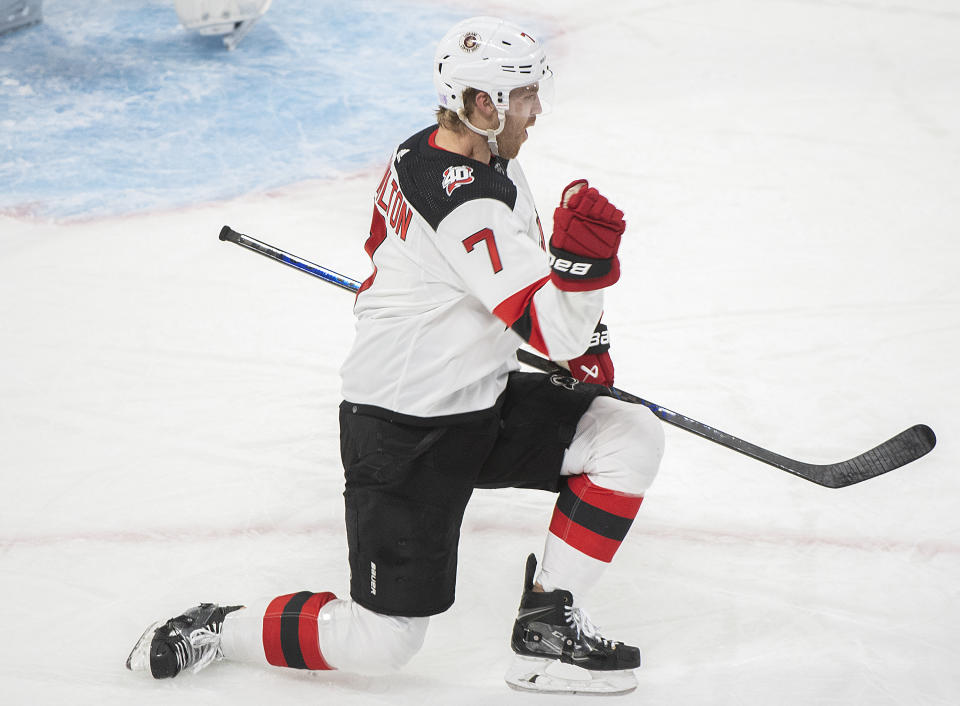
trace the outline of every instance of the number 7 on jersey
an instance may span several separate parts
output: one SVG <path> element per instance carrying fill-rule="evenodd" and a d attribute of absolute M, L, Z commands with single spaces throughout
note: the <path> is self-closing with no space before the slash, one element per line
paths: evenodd
<path fill-rule="evenodd" d="M 462 241 L 467 252 L 471 253 L 476 245 L 482 242 L 486 243 L 488 254 L 490 258 L 494 273 L 499 273 L 503 268 L 498 251 L 493 231 L 488 227 L 466 238 Z"/>

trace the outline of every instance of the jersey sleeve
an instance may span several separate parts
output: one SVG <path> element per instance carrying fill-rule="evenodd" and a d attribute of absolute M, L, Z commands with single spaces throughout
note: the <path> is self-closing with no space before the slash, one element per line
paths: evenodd
<path fill-rule="evenodd" d="M 555 360 L 564 360 L 578 356 L 589 347 L 590 339 L 603 310 L 603 291 L 567 292 L 557 289 L 550 281 L 549 255 L 527 234 L 525 225 L 507 204 L 493 199 L 479 198 L 465 202 L 447 215 L 439 224 L 436 232 L 439 249 L 468 292 L 540 352 Z"/>

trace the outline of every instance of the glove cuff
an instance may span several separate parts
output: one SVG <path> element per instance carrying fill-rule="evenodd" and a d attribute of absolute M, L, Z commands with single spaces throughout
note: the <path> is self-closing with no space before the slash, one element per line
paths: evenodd
<path fill-rule="evenodd" d="M 608 258 L 591 258 L 559 248 L 551 244 L 549 248 L 551 255 L 550 261 L 551 273 L 551 280 L 556 287 L 564 291 L 587 291 L 607 287 L 618 281 L 620 273 L 619 258 L 615 256 Z"/>

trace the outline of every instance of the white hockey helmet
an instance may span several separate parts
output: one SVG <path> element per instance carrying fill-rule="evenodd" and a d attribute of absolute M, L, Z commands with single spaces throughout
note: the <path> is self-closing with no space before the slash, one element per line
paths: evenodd
<path fill-rule="evenodd" d="M 512 89 L 539 84 L 538 96 L 544 113 L 549 111 L 552 98 L 553 75 L 548 65 L 543 47 L 530 35 L 517 26 L 496 17 L 480 16 L 461 21 L 449 30 L 439 43 L 435 54 L 433 75 L 440 105 L 457 113 L 471 130 L 487 135 L 491 143 L 504 127 L 504 114 L 509 108 L 509 94 Z M 488 93 L 500 114 L 500 125 L 495 131 L 479 130 L 466 119 L 462 93 L 467 87 Z"/>

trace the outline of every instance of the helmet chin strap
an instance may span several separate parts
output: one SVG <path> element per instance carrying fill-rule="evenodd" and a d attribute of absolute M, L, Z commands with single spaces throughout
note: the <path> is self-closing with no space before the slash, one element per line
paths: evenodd
<path fill-rule="evenodd" d="M 496 138 L 503 130 L 505 126 L 505 112 L 499 108 L 497 112 L 498 116 L 499 124 L 496 129 L 484 129 L 474 126 L 467 117 L 463 108 L 458 111 L 458 115 L 462 122 L 472 131 L 482 136 L 486 137 L 489 149 L 494 156 L 499 156 L 498 146 Z"/>

